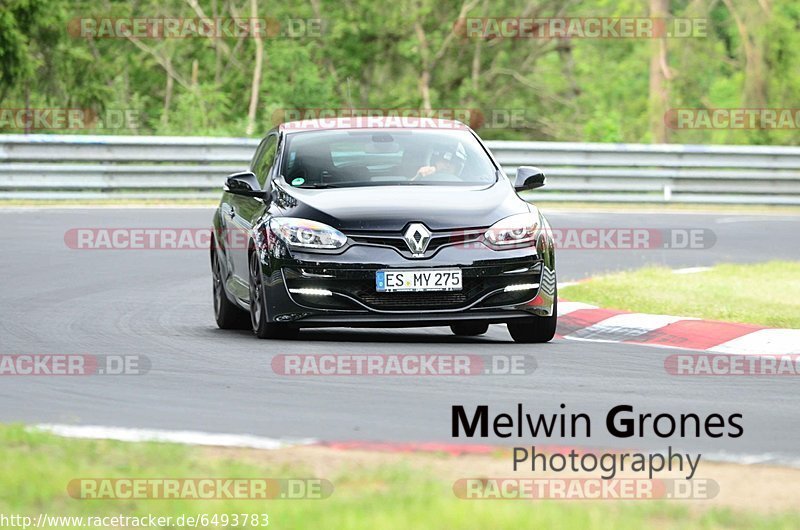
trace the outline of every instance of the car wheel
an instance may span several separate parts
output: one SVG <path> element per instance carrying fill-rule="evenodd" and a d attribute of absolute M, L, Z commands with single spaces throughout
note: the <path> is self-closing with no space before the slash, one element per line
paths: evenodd
<path fill-rule="evenodd" d="M 470 336 L 480 336 L 488 331 L 489 323 L 483 322 L 463 321 L 465 322 L 457 322 L 450 325 L 451 330 L 455 335 L 467 337 Z"/>
<path fill-rule="evenodd" d="M 256 336 L 261 339 L 289 339 L 295 337 L 298 331 L 297 328 L 289 326 L 285 324 L 273 323 L 268 322 L 266 312 L 266 303 L 265 292 L 261 270 L 259 257 L 257 252 L 251 252 L 249 263 L 250 277 L 249 283 L 250 293 L 250 316 L 251 326 Z"/>
<path fill-rule="evenodd" d="M 226 293 L 222 276 L 222 271 L 218 253 L 214 251 L 212 264 L 213 296 L 213 302 L 215 319 L 219 328 L 224 329 L 249 329 L 250 322 L 248 314 L 229 300 Z"/>
<path fill-rule="evenodd" d="M 553 308 L 553 312 L 552 316 L 546 317 L 534 316 L 515 320 L 507 323 L 507 327 L 510 334 L 515 342 L 524 343 L 544 343 L 549 341 L 554 337 L 557 323 L 557 294 L 556 292 Z"/>

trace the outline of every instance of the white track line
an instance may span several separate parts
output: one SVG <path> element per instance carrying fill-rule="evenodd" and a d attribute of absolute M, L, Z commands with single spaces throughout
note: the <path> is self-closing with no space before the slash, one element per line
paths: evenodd
<path fill-rule="evenodd" d="M 704 272 L 712 269 L 711 267 L 703 266 L 699 266 L 697 267 L 690 267 L 678 269 L 674 269 L 672 272 L 675 274 L 690 274 Z"/>
<path fill-rule="evenodd" d="M 586 340 L 600 340 L 623 341 L 640 336 L 680 320 L 692 320 L 691 318 L 666 315 L 645 314 L 637 313 L 625 313 L 610 317 L 588 327 L 577 330 L 564 337 L 569 338 L 578 338 Z"/>
<path fill-rule="evenodd" d="M 83 425 L 47 424 L 33 425 L 34 429 L 48 432 L 62 437 L 90 439 L 104 439 L 131 442 L 145 442 L 149 441 L 208 446 L 248 448 L 270 450 L 299 445 L 310 445 L 318 442 L 312 439 L 282 440 L 251 435 L 212 433 L 193 431 L 180 431 Z"/>
<path fill-rule="evenodd" d="M 598 307 L 596 306 L 580 302 L 576 302 L 560 301 L 558 304 L 558 315 L 562 316 L 578 310 L 587 309 L 598 309 Z"/>

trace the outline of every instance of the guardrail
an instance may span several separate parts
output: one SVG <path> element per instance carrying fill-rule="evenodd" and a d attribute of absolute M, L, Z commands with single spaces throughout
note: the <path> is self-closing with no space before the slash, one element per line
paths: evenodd
<path fill-rule="evenodd" d="M 581 201 L 775 204 L 800 205 L 800 147 L 561 143 L 557 142 L 495 142 L 488 144 L 508 175 L 513 175 L 518 165 L 536 165 L 543 168 L 548 177 L 546 188 L 531 193 L 530 197 L 538 201 Z M 0 198 L 87 199 L 116 197 L 189 198 L 217 197 L 225 175 L 247 167 L 258 140 L 232 138 L 55 135 L 0 135 Z"/>

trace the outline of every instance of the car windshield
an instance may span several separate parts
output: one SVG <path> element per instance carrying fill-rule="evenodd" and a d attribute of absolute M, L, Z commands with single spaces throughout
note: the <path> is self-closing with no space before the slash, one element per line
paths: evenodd
<path fill-rule="evenodd" d="M 493 184 L 497 178 L 495 166 L 480 144 L 470 132 L 463 130 L 453 131 L 404 129 L 372 130 L 341 130 L 305 132 L 288 135 L 282 167 L 282 174 L 289 185 L 299 188 L 322 188 L 370 186 L 422 185 L 455 186 Z"/>

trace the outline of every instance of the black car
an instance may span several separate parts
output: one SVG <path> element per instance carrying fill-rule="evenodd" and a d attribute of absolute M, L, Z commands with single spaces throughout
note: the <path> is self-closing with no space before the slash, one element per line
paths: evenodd
<path fill-rule="evenodd" d="M 490 323 L 506 323 L 513 340 L 520 342 L 547 342 L 555 335 L 557 297 L 554 246 L 551 229 L 540 211 L 516 193 L 544 185 L 544 174 L 534 167 L 519 167 L 513 184 L 478 136 L 462 123 L 439 121 L 437 126 L 353 124 L 339 118 L 322 127 L 319 123 L 289 122 L 274 129 L 260 142 L 249 171 L 228 176 L 215 219 L 211 249 L 215 317 L 220 329 L 251 327 L 259 338 L 292 338 L 301 327 L 392 327 L 449 325 L 456 335 L 473 336 L 485 333 Z"/>

